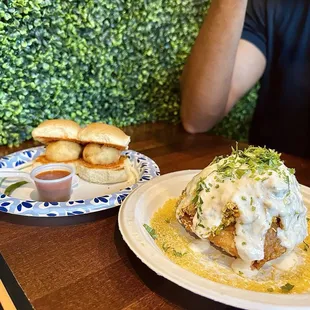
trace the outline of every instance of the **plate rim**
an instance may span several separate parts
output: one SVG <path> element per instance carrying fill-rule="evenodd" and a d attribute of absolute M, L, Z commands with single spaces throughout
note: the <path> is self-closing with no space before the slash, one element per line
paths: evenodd
<path fill-rule="evenodd" d="M 268 302 L 263 302 L 266 296 L 280 297 L 282 302 L 297 300 L 303 297 L 309 299 L 310 293 L 304 294 L 291 294 L 287 295 L 258 292 L 248 290 L 234 287 L 216 282 L 210 280 L 199 276 L 189 271 L 174 263 L 162 254 L 158 255 L 151 253 L 152 255 L 145 255 L 145 251 L 137 250 L 137 242 L 133 237 L 134 233 L 127 234 L 128 227 L 123 219 L 128 217 L 130 212 L 134 213 L 130 208 L 130 201 L 158 183 L 165 180 L 185 174 L 191 174 L 193 176 L 201 171 L 201 169 L 184 170 L 168 173 L 151 180 L 147 183 L 138 188 L 128 196 L 123 202 L 118 215 L 118 225 L 123 239 L 135 255 L 146 265 L 158 275 L 162 276 L 174 283 L 190 291 L 199 295 L 228 305 L 245 309 L 255 309 L 259 310 L 264 309 L 274 310 L 279 309 L 310 309 L 310 305 L 277 304 Z M 204 293 L 201 286 L 189 281 L 177 275 L 180 272 L 198 280 L 202 280 L 210 286 L 214 287 L 214 289 L 204 288 Z M 237 293 L 249 296 L 254 295 L 256 300 L 251 300 L 250 297 L 246 299 L 235 296 Z M 172 268 L 166 269 L 162 268 L 166 263 Z M 147 236 L 148 239 L 158 248 L 150 236 Z M 156 257 L 156 261 L 149 258 Z M 303 188 L 310 189 L 303 185 Z M 129 218 L 129 220 L 134 220 L 134 218 Z M 226 300 L 222 300 L 224 295 Z M 235 293 L 229 295 L 229 292 Z M 148 243 L 145 238 L 145 243 Z M 215 290 L 220 288 L 220 291 Z"/>
<path fill-rule="evenodd" d="M 141 162 L 142 171 L 140 172 L 138 181 L 132 185 L 113 193 L 85 199 L 70 200 L 63 203 L 59 202 L 51 203 L 46 203 L 28 199 L 21 199 L 5 195 L 2 189 L 0 191 L 0 212 L 15 215 L 33 217 L 62 217 L 83 215 L 106 210 L 120 206 L 126 197 L 133 191 L 148 181 L 160 175 L 160 170 L 156 162 L 147 156 L 135 150 L 127 150 L 123 152 L 128 156 L 132 156 L 138 164 Z M 18 163 L 22 157 L 23 163 L 16 166 L 20 166 L 23 164 L 31 163 L 34 159 L 44 151 L 45 146 L 41 145 L 17 151 L 0 157 L 0 169 L 17 163 Z M 45 205 L 44 208 L 40 207 L 41 212 L 36 211 L 39 207 Z M 10 211 L 13 205 L 15 211 Z M 24 203 L 29 209 L 25 210 Z M 92 205 L 91 201 L 97 202 Z M 73 208 L 70 210 L 66 210 L 66 208 Z M 17 212 L 21 210 L 25 212 Z"/>

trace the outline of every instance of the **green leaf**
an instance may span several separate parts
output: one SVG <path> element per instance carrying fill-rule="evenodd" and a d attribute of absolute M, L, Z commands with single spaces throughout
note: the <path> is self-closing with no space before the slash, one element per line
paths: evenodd
<path fill-rule="evenodd" d="M 156 231 L 148 225 L 146 224 L 143 225 L 146 230 L 153 239 L 156 240 L 157 238 Z"/>
<path fill-rule="evenodd" d="M 295 169 L 294 168 L 290 168 L 289 171 L 290 173 L 294 175 L 295 173 Z"/>
<path fill-rule="evenodd" d="M 193 198 L 192 203 L 196 206 L 197 205 L 199 198 L 199 196 L 197 195 Z"/>
<path fill-rule="evenodd" d="M 170 246 L 169 246 L 165 243 L 162 244 L 162 250 L 163 248 L 164 252 L 167 252 L 170 248 Z"/>
<path fill-rule="evenodd" d="M 22 186 L 28 183 L 27 181 L 19 181 L 21 182 L 17 182 L 13 184 L 12 184 L 5 189 L 4 194 L 8 196 L 10 196 L 13 192 L 13 191 Z"/>
<path fill-rule="evenodd" d="M 285 293 L 287 293 L 291 291 L 294 287 L 295 286 L 289 283 L 284 284 L 286 285 L 280 287 L 282 292 Z"/>
<path fill-rule="evenodd" d="M 237 177 L 240 179 L 246 172 L 246 170 L 242 169 L 237 169 L 235 173 L 236 173 Z"/>
<path fill-rule="evenodd" d="M 173 255 L 177 257 L 182 257 L 187 254 L 187 252 L 181 253 L 183 252 L 179 252 L 174 249 L 173 250 Z"/>

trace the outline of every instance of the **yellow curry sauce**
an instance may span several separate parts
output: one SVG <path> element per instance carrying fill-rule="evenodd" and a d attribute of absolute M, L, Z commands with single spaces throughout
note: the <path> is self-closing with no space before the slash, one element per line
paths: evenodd
<path fill-rule="evenodd" d="M 300 245 L 296 252 L 301 262 L 291 270 L 286 272 L 277 270 L 271 267 L 261 270 L 260 274 L 257 278 L 251 279 L 245 278 L 234 273 L 227 265 L 218 263 L 225 255 L 219 252 L 210 258 L 208 255 L 193 251 L 190 246 L 191 242 L 196 240 L 187 233 L 182 233 L 183 229 L 176 219 L 175 213 L 177 199 L 171 199 L 164 204 L 153 216 L 150 223 L 151 227 L 155 230 L 157 237 L 155 241 L 159 247 L 169 258 L 172 261 L 185 269 L 209 280 L 239 288 L 244 289 L 261 292 L 284 293 L 310 293 L 310 250 L 307 245 L 310 243 L 310 236 L 306 237 L 305 244 Z M 286 290 L 287 285 L 294 286 L 292 289 Z M 309 224 L 308 226 L 308 231 L 310 235 Z"/>

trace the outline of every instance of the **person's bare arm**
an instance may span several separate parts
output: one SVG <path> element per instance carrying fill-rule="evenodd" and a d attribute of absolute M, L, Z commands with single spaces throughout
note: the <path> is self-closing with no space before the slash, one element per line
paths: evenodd
<path fill-rule="evenodd" d="M 184 127 L 188 132 L 193 133 L 204 132 L 210 129 L 228 113 L 234 105 L 260 78 L 265 70 L 266 60 L 262 52 L 254 45 L 244 40 L 240 40 L 246 12 L 247 0 L 213 0 L 208 14 L 199 34 L 183 72 L 181 80 L 182 95 L 181 114 L 182 122 Z"/>

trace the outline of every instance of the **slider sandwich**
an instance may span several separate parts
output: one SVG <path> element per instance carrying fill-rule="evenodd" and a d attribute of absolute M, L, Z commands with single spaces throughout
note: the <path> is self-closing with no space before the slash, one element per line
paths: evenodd
<path fill-rule="evenodd" d="M 117 183 L 126 181 L 129 179 L 132 169 L 130 160 L 125 156 L 122 155 L 122 151 L 127 150 L 130 142 L 130 137 L 126 135 L 123 131 L 116 127 L 102 123 L 93 123 L 80 130 L 78 137 L 79 142 L 85 145 L 81 159 L 78 160 L 76 167 L 78 175 L 83 179 L 89 182 L 103 184 Z"/>
<path fill-rule="evenodd" d="M 44 154 L 36 158 L 34 162 L 34 166 L 51 163 L 62 163 L 71 164 L 75 165 L 77 161 L 81 155 L 82 151 L 82 146 L 78 142 L 78 134 L 81 128 L 78 124 L 70 120 L 59 119 L 55 120 L 47 120 L 43 122 L 36 128 L 32 131 L 32 135 L 33 139 L 47 145 L 46 150 Z"/>

